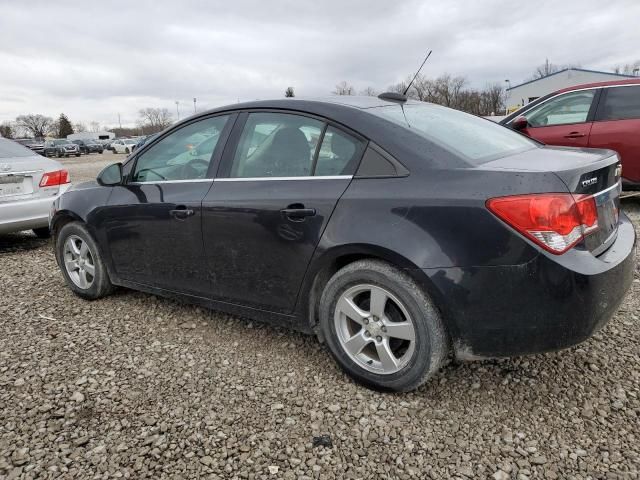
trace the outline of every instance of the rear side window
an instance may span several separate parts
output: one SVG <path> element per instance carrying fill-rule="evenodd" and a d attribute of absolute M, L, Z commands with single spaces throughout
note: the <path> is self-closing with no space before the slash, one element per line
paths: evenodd
<path fill-rule="evenodd" d="M 366 111 L 398 124 L 418 134 L 441 147 L 458 155 L 474 164 L 480 164 L 499 157 L 535 148 L 537 143 L 520 134 L 491 121 L 452 109 L 431 104 L 408 104 L 371 108 Z"/>
<path fill-rule="evenodd" d="M 26 157 L 33 156 L 34 152 L 26 147 L 14 141 L 2 138 L 0 138 L 0 158 L 21 157 Z"/>
<path fill-rule="evenodd" d="M 613 120 L 636 119 L 640 119 L 640 86 L 634 86 L 632 87 L 611 87 L 605 90 L 605 94 L 604 103 L 598 108 L 598 120 Z"/>
<path fill-rule="evenodd" d="M 364 143 L 357 139 L 333 127 L 329 126 L 326 130 L 318 156 L 314 174 L 316 176 L 327 176 L 348 175 L 353 174 L 356 168 L 364 147 Z"/>

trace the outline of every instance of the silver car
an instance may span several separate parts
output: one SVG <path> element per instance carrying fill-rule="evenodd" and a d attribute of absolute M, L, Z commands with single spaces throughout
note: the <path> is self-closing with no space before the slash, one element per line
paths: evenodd
<path fill-rule="evenodd" d="M 69 188 L 70 184 L 69 174 L 58 161 L 42 157 L 31 150 L 11 140 L 0 138 L 0 234 L 32 229 L 37 236 L 44 238 L 49 237 L 48 219 L 52 203 L 55 199 Z"/>

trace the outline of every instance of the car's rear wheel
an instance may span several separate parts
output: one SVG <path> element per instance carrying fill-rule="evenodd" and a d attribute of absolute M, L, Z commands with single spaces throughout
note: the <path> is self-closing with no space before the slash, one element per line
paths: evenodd
<path fill-rule="evenodd" d="M 328 282 L 320 300 L 320 325 L 321 331 L 332 354 L 342 368 L 357 381 L 373 388 L 397 391 L 407 391 L 418 387 L 440 368 L 448 353 L 448 343 L 445 329 L 438 311 L 426 293 L 406 274 L 384 262 L 376 260 L 362 260 L 350 264 L 337 272 Z"/>
<path fill-rule="evenodd" d="M 33 229 L 34 234 L 39 238 L 44 239 L 50 238 L 51 234 L 49 228 L 50 227 L 40 227 L 42 228 L 37 228 Z"/>
<path fill-rule="evenodd" d="M 129 148 L 127 148 L 129 147 L 125 148 L 125 154 L 129 154 L 130 152 Z"/>
<path fill-rule="evenodd" d="M 113 290 L 105 265 L 94 240 L 84 225 L 78 222 L 71 222 L 61 229 L 56 238 L 56 258 L 69 287 L 80 297 L 93 300 L 106 296 Z"/>

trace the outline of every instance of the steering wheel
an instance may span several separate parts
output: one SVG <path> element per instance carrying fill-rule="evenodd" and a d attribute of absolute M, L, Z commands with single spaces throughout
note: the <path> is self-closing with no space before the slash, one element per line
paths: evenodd
<path fill-rule="evenodd" d="M 195 173 L 197 178 L 205 178 L 209 165 L 209 161 L 200 158 L 196 158 L 183 165 L 182 169 L 182 178 L 193 178 Z M 197 165 L 205 166 L 204 170 L 193 168 Z"/>

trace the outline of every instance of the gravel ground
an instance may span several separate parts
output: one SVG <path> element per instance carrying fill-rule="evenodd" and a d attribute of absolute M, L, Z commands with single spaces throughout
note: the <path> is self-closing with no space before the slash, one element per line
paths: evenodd
<path fill-rule="evenodd" d="M 0 478 L 278 478 L 293 479 L 374 478 L 613 479 L 640 478 L 640 275 L 617 315 L 604 330 L 582 345 L 564 352 L 522 358 L 450 365 L 420 390 L 407 394 L 381 394 L 356 386 L 337 368 L 324 348 L 313 338 L 123 289 L 107 299 L 89 303 L 74 296 L 65 286 L 48 242 L 27 234 L 0 236 Z M 107 155 L 65 160 L 75 180 L 88 178 L 115 157 Z M 625 201 L 624 209 L 640 223 L 640 200 Z"/>

